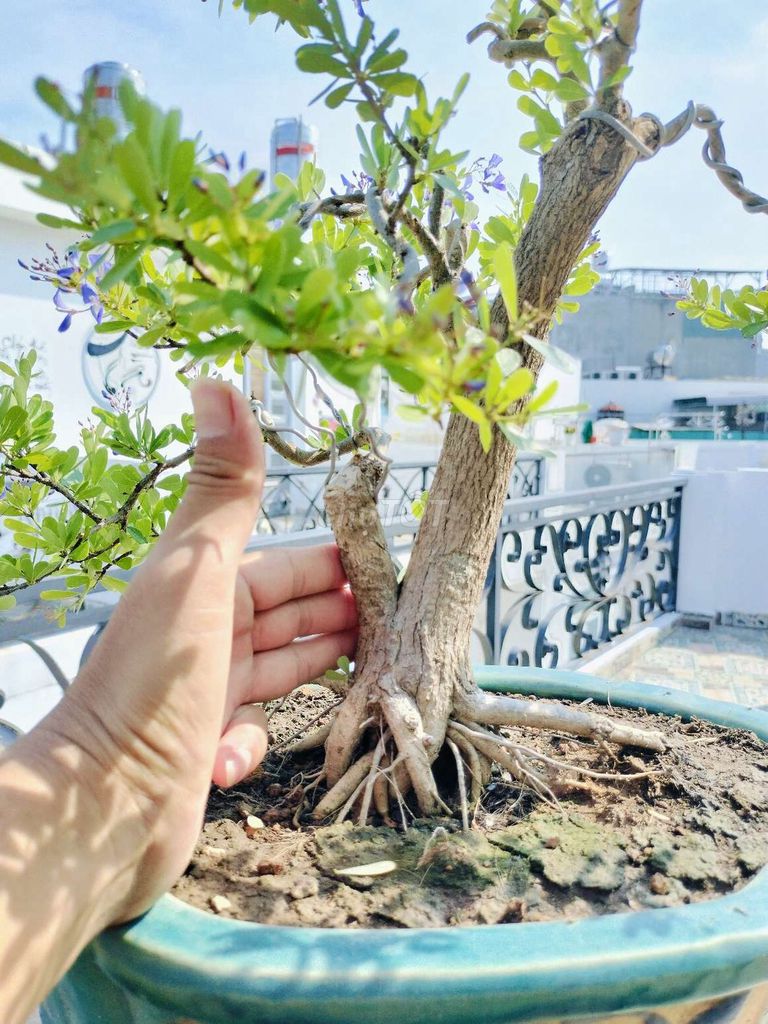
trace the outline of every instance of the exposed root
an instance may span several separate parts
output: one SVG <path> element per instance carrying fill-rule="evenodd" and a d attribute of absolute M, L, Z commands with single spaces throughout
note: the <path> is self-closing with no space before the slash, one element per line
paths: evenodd
<path fill-rule="evenodd" d="M 355 749 L 360 741 L 360 726 L 369 716 L 367 704 L 367 689 L 361 682 L 356 682 L 351 688 L 347 697 L 340 707 L 332 725 L 326 744 L 325 766 L 329 784 L 332 788 L 342 779 L 351 764 Z"/>
<path fill-rule="evenodd" d="M 358 759 L 348 770 L 328 791 L 316 807 L 313 813 L 314 820 L 320 820 L 332 814 L 344 805 L 350 796 L 356 793 L 359 787 L 366 781 L 373 758 L 373 750 Z"/>
<path fill-rule="evenodd" d="M 359 816 L 359 824 L 364 825 L 368 819 L 375 784 L 380 773 L 380 766 L 386 751 L 386 746 L 392 734 L 387 729 L 380 737 L 374 752 L 370 768 L 362 798 Z"/>
<path fill-rule="evenodd" d="M 292 754 L 306 752 L 317 748 L 321 746 L 326 742 L 331 730 L 332 722 L 328 722 L 313 732 L 286 747 L 287 752 Z"/>
<path fill-rule="evenodd" d="M 514 779 L 532 789 L 542 800 L 556 808 L 561 807 L 548 781 L 514 753 L 497 741 L 501 738 L 478 728 L 451 721 L 451 728 L 457 731 L 476 747 L 478 751 L 507 770 Z"/>
<path fill-rule="evenodd" d="M 475 746 L 449 725 L 447 733 L 447 738 L 453 741 L 461 753 L 470 778 L 470 788 L 469 799 L 474 812 L 481 798 L 484 785 L 484 772 L 479 752 Z M 486 763 L 491 764 L 486 758 Z"/>
<path fill-rule="evenodd" d="M 421 716 L 414 700 L 397 687 L 394 677 L 390 676 L 380 681 L 381 692 L 380 705 L 399 752 L 405 761 L 411 786 L 416 796 L 421 812 L 426 815 L 433 814 L 437 808 L 448 809 L 439 796 L 431 766 L 431 761 L 427 748 L 431 740 L 424 731 Z"/>
<path fill-rule="evenodd" d="M 451 738 L 447 736 L 446 743 L 453 754 L 456 766 L 462 821 L 462 826 L 464 831 L 469 831 L 469 820 L 466 783 L 465 774 L 465 766 L 461 754 L 457 745 Z"/>
<path fill-rule="evenodd" d="M 578 711 L 554 702 L 537 701 L 530 703 L 517 698 L 475 692 L 462 695 L 459 717 L 463 720 L 470 719 L 484 725 L 509 726 L 522 726 L 560 732 L 663 753 L 666 748 L 666 743 L 662 734 L 656 731 L 639 729 L 624 723 L 582 711 Z"/>

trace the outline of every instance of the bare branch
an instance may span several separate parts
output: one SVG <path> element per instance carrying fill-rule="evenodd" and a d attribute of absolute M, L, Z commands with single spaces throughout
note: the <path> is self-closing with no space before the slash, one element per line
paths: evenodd
<path fill-rule="evenodd" d="M 129 514 L 142 492 L 152 486 L 159 476 L 171 469 L 177 468 L 192 457 L 195 451 L 195 446 L 190 446 L 174 457 L 163 462 L 159 462 L 138 481 L 117 512 L 104 521 L 104 525 L 117 525 L 124 529 Z"/>
<path fill-rule="evenodd" d="M 428 212 L 428 226 L 429 230 L 436 240 L 439 239 L 442 217 L 443 205 L 445 192 L 441 185 L 435 184 L 430 201 Z"/>
<path fill-rule="evenodd" d="M 414 214 L 404 210 L 401 218 L 406 227 L 411 231 L 421 245 L 429 264 L 434 287 L 438 287 L 451 279 L 452 273 L 444 253 L 437 239 L 432 233 Z"/>
<path fill-rule="evenodd" d="M 621 96 L 622 87 L 620 83 L 611 86 L 611 79 L 626 66 L 636 45 L 639 28 L 642 0 L 621 0 L 618 12 L 616 27 L 609 37 L 598 46 L 600 65 L 599 96 L 607 90 L 614 97 Z"/>
<path fill-rule="evenodd" d="M 709 106 L 697 105 L 696 109 L 695 126 L 707 131 L 707 139 L 704 145 L 702 154 L 705 162 L 714 171 L 721 182 L 730 193 L 740 200 L 745 210 L 751 213 L 768 213 L 768 199 L 754 192 L 744 185 L 742 173 L 727 163 L 725 147 L 720 129 L 723 123 Z"/>
<path fill-rule="evenodd" d="M 508 38 L 499 25 L 486 21 L 481 23 L 467 33 L 466 40 L 469 45 L 477 40 L 482 35 L 486 33 L 493 34 L 497 40 L 504 41 Z"/>
<path fill-rule="evenodd" d="M 699 104 L 695 106 L 692 102 L 682 112 L 665 125 L 654 115 L 647 113 L 641 115 L 629 126 L 604 110 L 591 108 L 582 112 L 578 118 L 598 120 L 608 125 L 623 137 L 635 150 L 640 160 L 651 159 L 663 148 L 679 141 L 693 125 L 707 132 L 707 137 L 702 153 L 705 163 L 714 170 L 718 178 L 730 193 L 740 200 L 745 210 L 751 213 L 768 213 L 768 199 L 752 190 L 745 185 L 740 171 L 727 163 L 725 146 L 720 129 L 723 123 L 709 106 Z M 656 130 L 657 139 L 649 142 L 647 138 L 649 127 Z M 640 125 L 645 129 L 643 139 L 637 134 Z"/>
<path fill-rule="evenodd" d="M 300 228 L 304 229 L 308 227 L 316 215 L 329 214 L 341 219 L 346 219 L 363 215 L 365 211 L 365 196 L 363 192 L 352 192 L 344 195 L 332 196 L 321 199 L 313 203 L 307 203 L 300 206 L 301 214 L 298 224 Z"/>
<path fill-rule="evenodd" d="M 282 429 L 261 425 L 263 439 L 273 450 L 288 461 L 296 465 L 307 468 L 321 465 L 329 461 L 331 457 L 331 449 L 302 449 L 281 437 Z M 351 437 L 336 444 L 336 455 L 341 456 L 349 454 L 369 444 L 368 432 L 358 431 Z"/>
<path fill-rule="evenodd" d="M 35 482 L 59 494 L 98 526 L 105 521 L 98 517 L 88 505 L 78 499 L 71 490 L 48 475 L 32 467 L 15 467 L 12 462 L 5 461 L 0 472 L 0 476 L 8 476 L 28 482 Z"/>
<path fill-rule="evenodd" d="M 488 54 L 491 60 L 501 63 L 510 68 L 522 61 L 542 61 L 554 64 L 555 60 L 547 51 L 543 40 L 525 39 L 495 39 L 488 45 Z"/>

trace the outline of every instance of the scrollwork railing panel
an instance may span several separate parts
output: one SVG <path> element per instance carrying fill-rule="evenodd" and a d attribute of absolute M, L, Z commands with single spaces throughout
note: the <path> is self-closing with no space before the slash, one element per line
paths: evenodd
<path fill-rule="evenodd" d="M 553 496 L 549 502 L 523 503 L 504 520 L 497 544 L 496 557 L 486 584 L 485 604 L 475 624 L 476 650 L 495 664 L 553 667 L 574 661 L 616 639 L 646 620 L 675 608 L 682 487 L 661 481 L 661 497 L 638 485 L 605 496 L 604 504 L 585 497 L 584 508 Z"/>

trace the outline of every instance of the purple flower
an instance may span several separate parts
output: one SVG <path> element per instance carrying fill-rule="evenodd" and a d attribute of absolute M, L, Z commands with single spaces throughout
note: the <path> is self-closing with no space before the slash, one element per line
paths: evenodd
<path fill-rule="evenodd" d="M 104 254 L 89 254 L 87 267 L 81 266 L 79 252 L 75 249 L 69 249 L 62 260 L 51 246 L 47 246 L 52 255 L 44 260 L 34 259 L 28 265 L 19 259 L 19 264 L 29 272 L 32 280 L 45 282 L 55 287 L 53 302 L 55 309 L 66 314 L 58 326 L 59 332 L 65 332 L 70 328 L 74 315 L 89 311 L 98 324 L 102 321 L 104 310 L 97 288 L 99 283 L 112 265 L 104 258 Z M 86 274 L 91 276 L 93 284 L 86 280 Z"/>
<path fill-rule="evenodd" d="M 206 159 L 206 163 L 214 164 L 222 169 L 226 172 L 230 172 L 230 164 L 225 152 L 215 152 L 210 149 L 208 158 Z"/>
<path fill-rule="evenodd" d="M 506 191 L 506 185 L 505 176 L 497 169 L 502 161 L 502 157 L 494 153 L 489 159 L 480 158 L 473 163 L 464 179 L 461 189 L 468 201 L 473 201 L 475 197 L 470 190 L 477 178 L 477 183 L 485 194 L 490 194 L 491 189 L 502 191 Z"/>
<path fill-rule="evenodd" d="M 107 384 L 102 391 L 102 395 L 108 402 L 115 413 L 123 413 L 130 414 L 132 411 L 133 400 L 132 389 L 123 385 L 117 388 Z"/>
<path fill-rule="evenodd" d="M 352 172 L 350 179 L 344 174 L 341 175 L 341 181 L 345 188 L 347 194 L 354 192 L 365 192 L 373 183 L 373 179 L 368 175 L 362 171 Z"/>

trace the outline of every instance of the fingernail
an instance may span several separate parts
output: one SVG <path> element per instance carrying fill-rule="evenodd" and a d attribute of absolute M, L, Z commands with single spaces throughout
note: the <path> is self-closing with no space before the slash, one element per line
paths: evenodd
<path fill-rule="evenodd" d="M 224 787 L 228 788 L 240 781 L 247 775 L 251 767 L 251 754 L 247 749 L 240 747 L 225 748 L 221 751 Z"/>
<path fill-rule="evenodd" d="M 197 433 L 200 439 L 212 439 L 226 435 L 231 431 L 233 424 L 231 401 L 228 388 L 217 382 L 204 378 L 196 382 L 191 389 L 191 393 Z"/>

